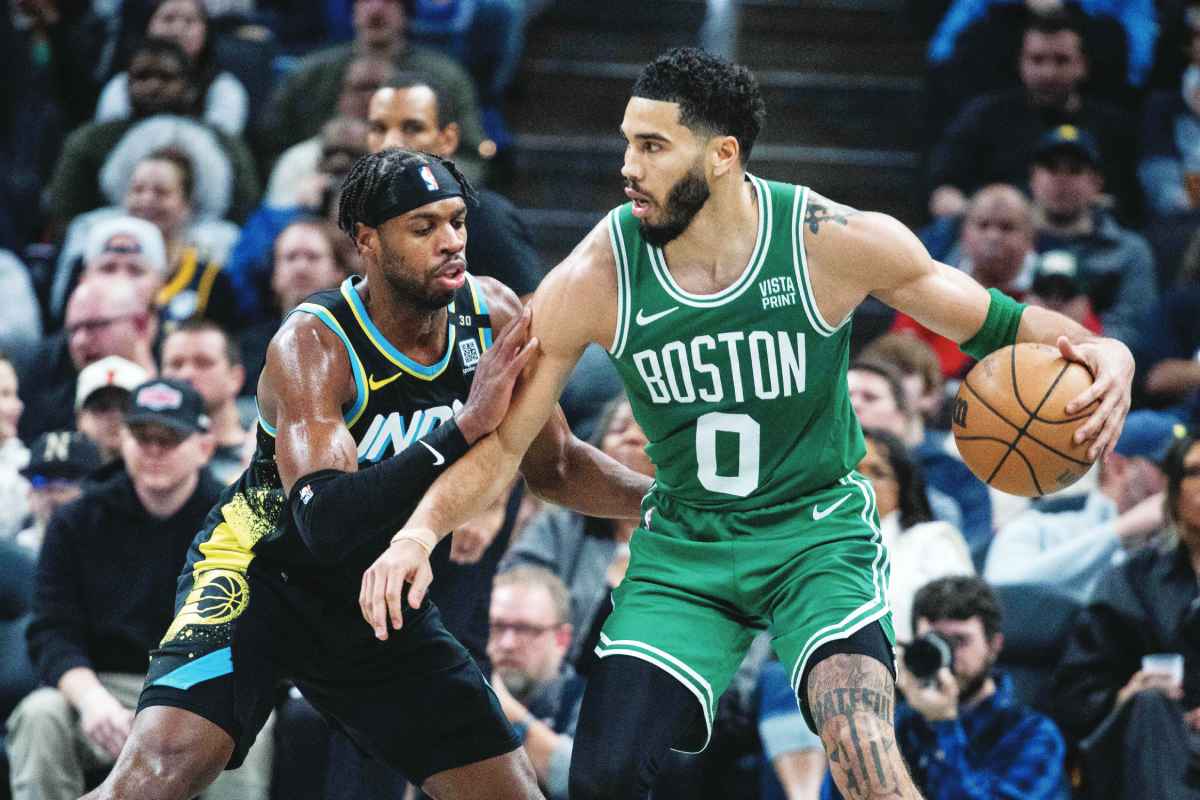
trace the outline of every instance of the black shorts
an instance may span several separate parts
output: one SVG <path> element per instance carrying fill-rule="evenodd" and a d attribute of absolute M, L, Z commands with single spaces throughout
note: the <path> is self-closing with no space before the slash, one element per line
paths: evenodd
<path fill-rule="evenodd" d="M 227 769 L 239 766 L 271 711 L 280 680 L 291 680 L 311 703 L 371 756 L 399 770 L 409 781 L 419 786 L 432 774 L 514 751 L 521 744 L 500 709 L 496 696 L 465 649 L 444 629 L 437 609 L 427 601 L 420 610 L 403 608 L 403 627 L 383 642 L 376 639 L 354 600 L 330 597 L 321 580 L 288 573 L 257 558 L 242 566 L 225 564 L 184 576 L 174 624 L 153 654 L 138 709 L 166 705 L 194 712 L 226 730 L 236 745 Z"/>

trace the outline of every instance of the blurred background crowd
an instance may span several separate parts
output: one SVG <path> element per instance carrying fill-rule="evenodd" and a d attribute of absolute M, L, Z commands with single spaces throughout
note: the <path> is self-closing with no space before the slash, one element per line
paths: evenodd
<path fill-rule="evenodd" d="M 856 312 L 849 389 L 868 441 L 860 471 L 872 482 L 892 559 L 891 598 L 900 643 L 897 742 L 927 798 L 1200 798 L 1200 330 L 1200 3 L 1193 0 L 359 0 L 12 0 L 0 17 L 0 576 L 0 798 L 74 798 L 102 778 L 127 737 L 148 654 L 172 619 L 175 582 L 188 545 L 223 485 L 235 479 L 252 454 L 255 388 L 270 338 L 285 315 L 311 293 L 336 286 L 359 269 L 353 244 L 330 223 L 348 167 L 362 154 L 397 145 L 452 157 L 484 191 L 468 222 L 470 270 L 501 279 L 523 297 L 620 196 L 618 122 L 638 67 L 668 45 L 701 44 L 755 69 L 768 105 L 768 123 L 750 168 L 766 178 L 809 184 L 842 203 L 893 214 L 917 231 L 933 256 L 1028 303 L 1050 307 L 1130 346 L 1137 359 L 1134 409 L 1113 455 L 1067 492 L 1030 501 L 992 492 L 965 468 L 952 445 L 948 405 L 972 362 L 951 343 L 871 299 Z M 435 556 L 434 596 L 450 628 L 485 666 L 550 798 L 564 798 L 574 726 L 610 590 L 623 578 L 633 526 L 542 505 L 519 485 Z M 759 640 L 723 699 L 708 751 L 665 764 L 654 798 L 834 798 L 820 743 L 805 727 L 785 670 Z M 284 684 L 274 717 L 243 767 L 224 776 L 206 798 L 362 798 L 417 796 L 399 777 L 373 763 Z M 603 351 L 588 351 L 562 397 L 572 429 L 630 467 L 653 475 L 642 435 Z"/>

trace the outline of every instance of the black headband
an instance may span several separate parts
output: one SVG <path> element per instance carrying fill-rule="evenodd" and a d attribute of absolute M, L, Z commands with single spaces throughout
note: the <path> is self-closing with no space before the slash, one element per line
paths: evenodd
<path fill-rule="evenodd" d="M 400 174 L 390 179 L 375 196 L 366 211 L 363 222 L 371 227 L 378 227 L 388 220 L 425 205 L 452 197 L 465 197 L 464 187 L 439 160 L 428 163 L 411 162 Z"/>

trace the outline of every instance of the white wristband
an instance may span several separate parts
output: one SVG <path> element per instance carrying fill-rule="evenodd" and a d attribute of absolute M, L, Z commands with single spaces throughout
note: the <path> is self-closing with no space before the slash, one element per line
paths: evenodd
<path fill-rule="evenodd" d="M 394 544 L 400 541 L 412 541 L 422 548 L 428 558 L 432 557 L 432 553 L 438 542 L 438 538 L 435 532 L 430 529 L 422 528 L 413 528 L 411 529 L 403 529 L 392 537 L 390 544 Z"/>

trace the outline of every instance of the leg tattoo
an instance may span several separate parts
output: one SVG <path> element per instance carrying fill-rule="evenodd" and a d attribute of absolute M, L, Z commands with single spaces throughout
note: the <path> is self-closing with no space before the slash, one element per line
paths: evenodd
<path fill-rule="evenodd" d="M 835 654 L 812 667 L 807 684 L 808 700 L 814 721 L 826 751 L 832 775 L 846 800 L 874 800 L 878 798 L 921 798 L 912 782 L 897 746 L 893 726 L 893 680 L 884 665 L 872 658 L 863 655 Z"/>

